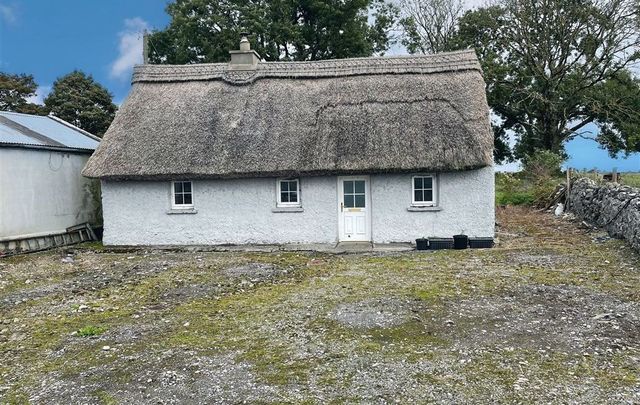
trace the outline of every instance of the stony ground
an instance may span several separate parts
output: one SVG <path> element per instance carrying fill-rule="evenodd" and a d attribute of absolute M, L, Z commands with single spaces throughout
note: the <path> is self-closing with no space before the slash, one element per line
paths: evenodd
<path fill-rule="evenodd" d="M 511 208 L 498 210 L 500 246 L 494 249 L 419 253 L 336 255 L 289 253 L 225 253 L 142 251 L 113 253 L 91 245 L 68 252 L 57 251 L 0 259 L 0 403 L 344 403 L 434 402 L 441 403 L 640 403 L 640 257 L 626 245 L 570 221 L 522 209 Z"/>

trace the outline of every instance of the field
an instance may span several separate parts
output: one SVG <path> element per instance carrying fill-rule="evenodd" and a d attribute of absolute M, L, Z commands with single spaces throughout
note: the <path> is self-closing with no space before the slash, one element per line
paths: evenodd
<path fill-rule="evenodd" d="M 354 254 L 215 252 L 146 250 L 114 253 L 92 244 L 66 252 L 61 250 L 0 259 L 0 403 L 353 403 L 426 402 L 449 403 L 640 403 L 640 257 L 623 242 L 581 227 L 576 223 L 524 208 L 498 209 L 498 247 L 485 250 Z"/>

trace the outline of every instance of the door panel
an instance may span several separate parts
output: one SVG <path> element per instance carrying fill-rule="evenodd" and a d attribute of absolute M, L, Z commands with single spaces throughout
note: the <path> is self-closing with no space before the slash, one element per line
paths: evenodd
<path fill-rule="evenodd" d="M 370 225 L 370 214 L 369 181 L 368 177 L 338 177 L 339 201 L 339 237 L 340 241 L 369 241 L 371 238 Z"/>

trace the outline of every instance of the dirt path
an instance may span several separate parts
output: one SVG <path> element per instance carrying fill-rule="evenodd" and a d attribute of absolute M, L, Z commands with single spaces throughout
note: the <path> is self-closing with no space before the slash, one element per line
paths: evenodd
<path fill-rule="evenodd" d="M 496 249 L 415 253 L 339 255 L 287 253 L 220 253 L 149 251 L 118 253 L 82 248 L 68 254 L 58 251 L 0 259 L 0 403 L 300 403 L 480 402 L 639 403 L 640 395 L 640 258 L 625 243 L 579 228 L 576 223 L 523 209 L 498 210 L 500 244 Z"/>

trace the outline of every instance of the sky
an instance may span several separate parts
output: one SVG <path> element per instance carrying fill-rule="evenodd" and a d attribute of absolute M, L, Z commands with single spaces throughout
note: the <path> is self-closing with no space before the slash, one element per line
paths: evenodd
<path fill-rule="evenodd" d="M 142 61 L 142 32 L 146 29 L 162 29 L 170 22 L 165 10 L 167 0 L 0 0 L 0 71 L 32 74 L 39 86 L 38 93 L 31 101 L 41 103 L 57 78 L 77 69 L 89 74 L 111 92 L 116 104 L 122 103 L 130 89 L 131 68 Z M 628 171 L 640 171 L 640 153 L 626 158 L 613 159 L 592 140 L 578 139 L 567 143 L 567 150 L 570 156 L 567 166 L 579 169 L 590 169 Z M 499 167 L 503 170 L 513 170 L 517 168 L 517 163 Z M 483 0 L 467 0 L 468 6 L 482 4 Z M 400 47 L 394 47 L 394 53 L 404 53 Z"/>
<path fill-rule="evenodd" d="M 142 61 L 142 48 L 141 33 L 144 29 L 163 28 L 169 23 L 169 17 L 165 12 L 166 0 L 0 0 L 0 71 L 33 74 L 40 87 L 39 100 L 47 94 L 56 78 L 78 69 L 90 74 L 113 94 L 115 104 L 120 104 L 129 92 L 132 65 Z"/>

